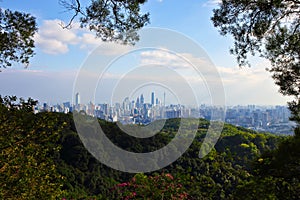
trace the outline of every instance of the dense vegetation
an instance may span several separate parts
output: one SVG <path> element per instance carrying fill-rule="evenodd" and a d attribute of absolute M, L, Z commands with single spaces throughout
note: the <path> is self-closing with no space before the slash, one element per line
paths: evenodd
<path fill-rule="evenodd" d="M 1 151 L 0 174 L 0 199 L 300 199 L 300 151 L 298 147 L 300 143 L 300 137 L 284 137 L 267 134 L 263 134 L 226 124 L 219 140 L 214 149 L 203 159 L 198 158 L 199 150 L 207 129 L 209 122 L 204 120 L 200 120 L 197 134 L 193 143 L 180 159 L 164 169 L 152 173 L 140 174 L 133 174 L 121 172 L 107 167 L 96 160 L 83 146 L 75 129 L 72 114 L 53 113 L 49 112 L 34 114 L 30 111 L 35 102 L 31 100 L 17 102 L 17 98 L 0 98 L 0 147 Z M 151 151 L 167 144 L 176 132 L 180 119 L 168 120 L 161 132 L 153 137 L 146 139 L 137 139 L 124 134 L 116 124 L 100 121 L 101 125 L 108 137 L 122 148 L 136 152 L 146 152 Z"/>

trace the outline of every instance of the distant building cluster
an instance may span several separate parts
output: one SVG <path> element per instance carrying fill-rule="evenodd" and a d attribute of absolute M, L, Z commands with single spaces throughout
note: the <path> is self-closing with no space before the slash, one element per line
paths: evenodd
<path fill-rule="evenodd" d="M 166 96 L 164 92 L 163 101 L 158 98 L 155 98 L 155 94 L 153 91 L 150 96 L 150 102 L 145 102 L 144 94 L 142 94 L 134 100 L 130 100 L 127 96 L 122 103 L 116 103 L 112 105 L 106 103 L 98 104 L 94 104 L 91 102 L 87 104 L 82 104 L 80 100 L 80 95 L 78 92 L 75 96 L 75 105 L 68 102 L 51 106 L 45 103 L 35 108 L 35 112 L 47 111 L 50 112 L 62 112 L 67 113 L 75 111 L 82 111 L 89 115 L 112 122 L 118 121 L 124 124 L 142 124 L 146 125 L 156 120 L 174 118 L 203 118 L 209 120 L 213 118 L 213 114 L 217 109 L 219 114 L 221 108 L 203 105 L 198 108 L 189 107 L 182 105 L 166 105 L 165 102 Z M 290 113 L 287 107 L 283 106 L 262 106 L 251 105 L 247 106 L 237 106 L 227 107 L 226 110 L 225 122 L 238 126 L 240 126 L 254 130 L 285 134 L 292 134 L 293 123 L 289 121 Z"/>
<path fill-rule="evenodd" d="M 240 126 L 254 130 L 274 133 L 289 134 L 293 134 L 293 123 L 289 120 L 290 114 L 289 109 L 285 106 L 265 106 L 249 105 L 247 106 L 234 106 L 226 108 L 226 113 L 225 122 L 233 125 Z M 207 107 L 202 107 L 200 110 L 200 115 L 206 119 L 211 119 L 211 109 L 213 108 Z"/>
<path fill-rule="evenodd" d="M 118 121 L 124 124 L 148 124 L 154 121 L 159 119 L 174 118 L 189 117 L 188 109 L 187 109 L 182 105 L 165 105 L 165 93 L 162 102 L 159 98 L 155 98 L 155 94 L 153 91 L 150 96 L 150 102 L 145 102 L 144 94 L 142 94 L 134 100 L 130 100 L 127 96 L 122 103 L 115 103 L 114 105 L 110 105 L 106 103 L 102 104 L 94 105 L 91 103 L 86 106 L 82 106 L 81 108 L 76 108 L 76 110 L 84 110 L 87 114 L 109 121 L 114 122 Z"/>

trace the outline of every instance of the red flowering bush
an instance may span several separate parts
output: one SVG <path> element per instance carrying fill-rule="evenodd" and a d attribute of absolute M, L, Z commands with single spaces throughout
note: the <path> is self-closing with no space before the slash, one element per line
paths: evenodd
<path fill-rule="evenodd" d="M 147 176 L 143 174 L 136 174 L 129 182 L 117 184 L 113 189 L 117 194 L 118 199 L 123 199 L 125 200 L 134 199 L 187 199 L 188 195 L 184 190 L 184 189 L 180 183 L 180 180 L 175 178 L 170 174 L 163 174 L 158 175 L 154 176 Z"/>

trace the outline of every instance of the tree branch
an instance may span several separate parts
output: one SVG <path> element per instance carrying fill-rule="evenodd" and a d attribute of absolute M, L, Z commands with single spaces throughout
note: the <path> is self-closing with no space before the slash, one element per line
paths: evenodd
<path fill-rule="evenodd" d="M 70 3 L 69 3 L 65 0 L 60 0 L 59 3 L 64 7 L 68 10 L 66 11 L 71 11 L 71 10 L 75 11 L 74 15 L 71 18 L 68 24 L 66 25 L 65 26 L 62 22 L 60 25 L 65 29 L 69 29 L 72 28 L 72 24 L 74 20 L 78 15 L 79 14 L 85 15 L 83 11 L 81 9 L 81 5 L 80 0 L 75 0 L 74 2 L 74 0 Z"/>

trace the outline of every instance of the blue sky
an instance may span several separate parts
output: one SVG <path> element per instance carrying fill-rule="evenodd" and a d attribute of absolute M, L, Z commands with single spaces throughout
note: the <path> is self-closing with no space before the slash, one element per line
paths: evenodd
<path fill-rule="evenodd" d="M 71 101 L 74 95 L 73 87 L 76 83 L 76 75 L 96 48 L 104 43 L 95 38 L 93 33 L 79 28 L 76 22 L 71 30 L 64 30 L 58 25 L 62 22 L 68 22 L 72 13 L 66 13 L 64 8 L 59 5 L 58 0 L 47 0 L 43 1 L 33 0 L 4 0 L 0 2 L 0 7 L 32 13 L 37 19 L 39 30 L 35 36 L 36 46 L 36 56 L 31 59 L 31 63 L 28 69 L 24 69 L 23 66 L 15 66 L 10 69 L 4 69 L 0 74 L 0 95 L 16 95 L 22 97 L 31 97 L 37 99 L 41 102 L 56 103 Z M 220 75 L 224 88 L 227 105 L 248 104 L 269 105 L 284 104 L 288 99 L 281 96 L 265 68 L 270 65 L 267 61 L 257 58 L 252 59 L 252 68 L 238 68 L 234 57 L 228 53 L 233 41 L 228 37 L 220 36 L 210 20 L 212 10 L 216 5 L 217 0 L 192 0 L 187 3 L 181 0 L 148 0 L 141 10 L 150 13 L 150 27 L 169 29 L 178 32 L 198 44 L 207 54 Z M 129 65 L 149 64 L 149 59 L 156 60 L 155 64 L 172 66 L 174 70 L 179 62 L 171 56 L 166 54 L 162 51 L 141 51 L 137 53 L 127 54 L 131 48 L 114 45 L 104 46 L 102 48 L 102 54 L 107 56 L 116 55 L 124 55 L 121 62 L 115 62 L 110 68 L 104 79 L 99 81 L 101 86 L 92 89 L 95 93 L 96 102 L 109 102 L 114 92 L 115 84 L 120 81 L 122 74 L 130 74 L 132 70 Z M 205 86 L 200 90 L 203 80 L 191 87 L 198 93 L 199 103 L 203 98 L 203 103 L 211 103 L 208 96 L 213 91 L 206 91 Z M 189 80 L 194 78 L 188 75 L 191 71 L 182 68 L 176 71 Z M 175 52 L 191 60 L 197 60 L 186 52 Z M 138 72 L 140 77 L 147 77 L 147 73 Z M 180 84 L 175 81 L 172 86 L 180 88 Z M 137 93 L 128 90 L 128 95 Z M 140 92 L 150 93 L 149 89 Z M 84 0 L 83 5 L 90 1 Z M 169 99 L 171 104 L 173 99 Z"/>

